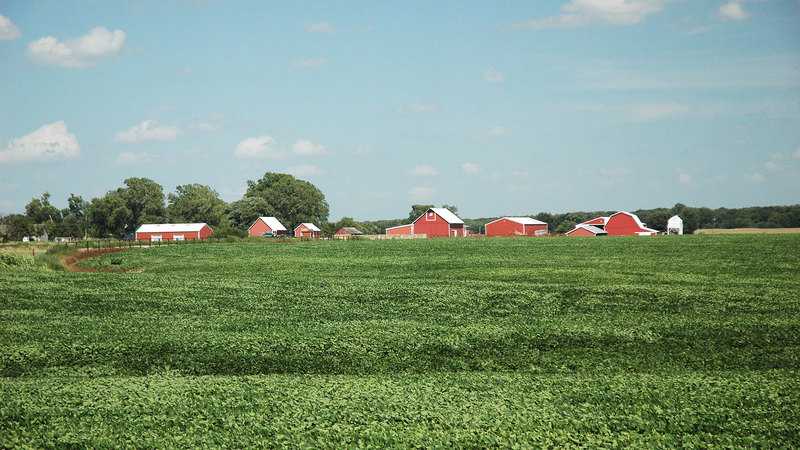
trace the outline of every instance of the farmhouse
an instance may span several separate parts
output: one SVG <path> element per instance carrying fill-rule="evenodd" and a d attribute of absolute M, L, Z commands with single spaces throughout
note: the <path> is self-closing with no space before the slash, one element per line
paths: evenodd
<path fill-rule="evenodd" d="M 356 228 L 352 227 L 342 227 L 332 236 L 336 239 L 340 239 L 344 240 L 348 239 L 353 236 L 363 236 L 362 232 Z"/>
<path fill-rule="evenodd" d="M 136 240 L 143 240 L 155 242 L 171 240 L 179 241 L 193 239 L 205 239 L 209 237 L 213 231 L 206 223 L 181 223 L 179 224 L 144 224 L 136 230 Z"/>
<path fill-rule="evenodd" d="M 571 233 L 577 230 L 578 227 L 585 226 L 593 226 L 604 230 L 608 236 L 659 235 L 660 231 L 649 228 L 634 214 L 622 211 L 607 217 L 600 217 L 578 224 L 575 229 L 568 233 L 568 235 L 576 235 Z"/>
<path fill-rule="evenodd" d="M 579 224 L 572 230 L 566 233 L 567 236 L 606 236 L 609 234 L 604 230 L 596 226 L 591 225 Z"/>
<path fill-rule="evenodd" d="M 546 234 L 548 227 L 547 223 L 528 217 L 504 217 L 485 224 L 485 236 L 530 236 Z"/>
<path fill-rule="evenodd" d="M 281 237 L 286 236 L 287 230 L 276 217 L 260 217 L 249 227 L 249 236 L 268 236 Z"/>
<path fill-rule="evenodd" d="M 412 223 L 386 229 L 386 235 L 413 234 L 424 234 L 428 237 L 464 237 L 468 235 L 468 226 L 463 221 L 450 211 L 444 208 L 430 208 Z"/>
<path fill-rule="evenodd" d="M 294 236 L 297 238 L 305 238 L 320 239 L 320 229 L 315 225 L 311 223 L 303 223 L 294 229 Z"/>

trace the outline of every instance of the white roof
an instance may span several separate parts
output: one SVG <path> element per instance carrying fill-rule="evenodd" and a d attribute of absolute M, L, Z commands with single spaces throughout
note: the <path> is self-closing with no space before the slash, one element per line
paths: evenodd
<path fill-rule="evenodd" d="M 433 211 L 447 222 L 451 224 L 464 224 L 464 222 L 453 213 L 449 210 L 445 208 L 429 208 Z"/>
<path fill-rule="evenodd" d="M 646 227 L 644 223 L 641 222 L 641 221 L 636 214 L 630 213 L 625 211 L 621 211 L 613 215 L 623 214 L 627 215 L 634 219 L 635 222 L 637 226 L 638 226 L 643 230 L 647 231 L 648 232 L 659 233 L 659 231 L 651 228 Z M 641 234 L 641 232 L 637 232 L 637 234 Z"/>
<path fill-rule="evenodd" d="M 588 231 L 596 235 L 599 234 L 607 234 L 607 232 L 601 228 L 592 225 L 588 225 L 578 224 L 574 229 L 566 233 L 567 234 L 573 233 L 579 229 L 583 229 Z"/>
<path fill-rule="evenodd" d="M 256 220 L 262 220 L 272 231 L 288 231 L 280 222 L 277 218 L 273 217 L 260 217 Z"/>
<path fill-rule="evenodd" d="M 504 219 L 516 222 L 520 224 L 527 225 L 547 225 L 547 223 L 542 221 L 537 220 L 529 217 L 504 217 L 489 223 L 493 223 Z"/>
<path fill-rule="evenodd" d="M 143 224 L 135 232 L 140 233 L 174 232 L 195 232 L 199 231 L 206 226 L 206 223 L 179 223 L 177 224 Z"/>
<path fill-rule="evenodd" d="M 321 231 L 317 226 L 312 223 L 302 223 L 302 224 L 295 228 L 295 230 L 296 230 L 302 226 L 304 226 L 308 229 L 312 231 L 317 231 L 317 232 Z"/>

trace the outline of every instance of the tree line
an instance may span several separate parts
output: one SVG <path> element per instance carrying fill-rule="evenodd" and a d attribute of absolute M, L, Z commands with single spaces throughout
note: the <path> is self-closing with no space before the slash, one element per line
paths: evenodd
<path fill-rule="evenodd" d="M 78 195 L 70 194 L 65 208 L 59 209 L 50 202 L 51 195 L 46 192 L 26 205 L 24 214 L 12 214 L 0 217 L 0 240 L 19 240 L 25 236 L 116 238 L 133 238 L 136 229 L 144 223 L 207 223 L 213 228 L 215 237 L 233 236 L 246 237 L 248 229 L 259 216 L 277 217 L 290 231 L 303 222 L 312 222 L 320 227 L 322 236 L 331 236 L 343 226 L 354 227 L 367 234 L 383 234 L 387 228 L 412 222 L 434 204 L 414 204 L 406 218 L 359 222 L 347 216 L 333 223 L 328 221 L 329 207 L 322 192 L 312 184 L 287 174 L 266 172 L 261 179 L 247 181 L 247 190 L 242 199 L 227 203 L 219 198 L 218 193 L 209 186 L 198 184 L 177 185 L 175 191 L 165 195 L 161 185 L 148 178 L 127 178 L 124 185 L 88 202 Z M 668 218 L 676 214 L 684 220 L 684 232 L 688 234 L 700 228 L 800 228 L 800 205 L 755 207 L 733 209 L 723 208 L 691 207 L 679 203 L 670 208 L 643 209 L 631 211 L 650 227 L 665 232 Z M 594 211 L 557 214 L 542 212 L 529 216 L 547 223 L 551 232 L 564 234 L 577 224 L 599 216 L 608 216 L 618 211 Z M 500 217 L 464 219 L 472 234 L 483 234 L 485 224 Z M 458 207 L 451 205 L 441 206 L 458 215 Z"/>

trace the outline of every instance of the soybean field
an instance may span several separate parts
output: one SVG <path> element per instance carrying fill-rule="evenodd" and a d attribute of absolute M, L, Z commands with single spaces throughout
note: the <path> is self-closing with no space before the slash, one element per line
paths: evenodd
<path fill-rule="evenodd" d="M 63 272 L 27 265 L 0 267 L 0 446 L 7 447 L 348 447 L 735 446 L 798 447 L 800 438 L 800 234 L 580 238 L 555 237 L 218 243 L 131 249 L 86 260 L 79 264 L 99 269 L 126 269 L 126 273 Z"/>

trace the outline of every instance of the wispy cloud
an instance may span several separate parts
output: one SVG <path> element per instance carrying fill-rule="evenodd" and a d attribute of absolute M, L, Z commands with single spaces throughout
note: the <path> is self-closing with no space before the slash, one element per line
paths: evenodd
<path fill-rule="evenodd" d="M 338 33 L 338 29 L 337 29 L 329 22 L 323 22 L 321 23 L 304 23 L 304 26 L 310 34 L 334 34 Z"/>
<path fill-rule="evenodd" d="M 736 1 L 732 1 L 720 7 L 718 11 L 719 16 L 724 20 L 728 20 L 741 21 L 745 20 L 749 18 L 750 14 L 744 11 L 742 7 L 741 2 Z"/>
<path fill-rule="evenodd" d="M 147 152 L 142 152 L 138 153 L 134 152 L 122 152 L 114 159 L 114 164 L 119 166 L 128 165 L 138 165 L 151 164 L 155 163 L 155 158 Z"/>
<path fill-rule="evenodd" d="M 471 140 L 479 140 L 503 137 L 507 135 L 507 130 L 500 126 L 496 126 L 488 131 L 483 133 L 479 133 L 472 136 Z"/>
<path fill-rule="evenodd" d="M 505 76 L 495 68 L 488 68 L 485 72 L 483 76 L 483 81 L 489 83 L 503 83 L 505 80 Z"/>
<path fill-rule="evenodd" d="M 28 57 L 34 62 L 42 64 L 77 68 L 95 65 L 119 53 L 126 40 L 126 34 L 121 30 L 117 29 L 112 32 L 105 27 L 95 27 L 88 34 L 61 42 L 51 36 L 44 37 L 30 43 L 27 50 Z"/>
<path fill-rule="evenodd" d="M 435 176 L 440 174 L 440 172 L 432 166 L 428 164 L 420 165 L 414 167 L 414 168 L 406 173 L 413 176 Z"/>
<path fill-rule="evenodd" d="M 314 165 L 299 165 L 285 168 L 284 172 L 297 177 L 307 177 L 324 175 L 324 171 L 318 167 Z"/>
<path fill-rule="evenodd" d="M 292 62 L 292 67 L 295 68 L 307 69 L 312 68 L 318 68 L 326 66 L 329 62 L 325 59 L 319 58 L 313 58 L 309 59 L 295 61 Z"/>
<path fill-rule="evenodd" d="M 395 113 L 400 115 L 405 114 L 429 114 L 434 113 L 438 111 L 438 106 L 433 104 L 413 103 L 407 107 L 402 106 L 395 109 Z"/>
<path fill-rule="evenodd" d="M 29 161 L 32 162 L 48 162 L 74 158 L 80 155 L 81 149 L 75 135 L 68 132 L 67 127 L 64 121 L 59 121 L 46 125 L 20 138 L 11 139 L 5 149 L 0 150 L 0 164 Z"/>
<path fill-rule="evenodd" d="M 473 175 L 482 173 L 482 169 L 476 164 L 471 162 L 464 162 L 461 166 L 462 169 L 465 173 Z"/>
<path fill-rule="evenodd" d="M 562 13 L 552 16 L 533 19 L 512 25 L 511 28 L 536 30 L 541 29 L 564 28 L 575 28 L 598 24 L 620 26 L 633 25 L 638 23 L 648 15 L 663 11 L 663 5 L 671 0 L 571 0 L 570 2 L 561 6 Z"/>
<path fill-rule="evenodd" d="M 21 32 L 11 21 L 11 20 L 1 14 L 0 15 L 0 41 L 4 41 L 13 40 L 18 38 L 22 36 Z"/>
<path fill-rule="evenodd" d="M 423 202 L 429 201 L 433 199 L 437 193 L 437 191 L 435 188 L 426 186 L 415 186 L 410 188 L 408 192 L 412 200 L 416 201 Z"/>
<path fill-rule="evenodd" d="M 156 120 L 146 120 L 139 124 L 132 126 L 128 130 L 117 132 L 113 142 L 127 144 L 136 143 L 144 141 L 171 141 L 176 139 L 180 132 L 178 126 L 163 126 Z"/>

